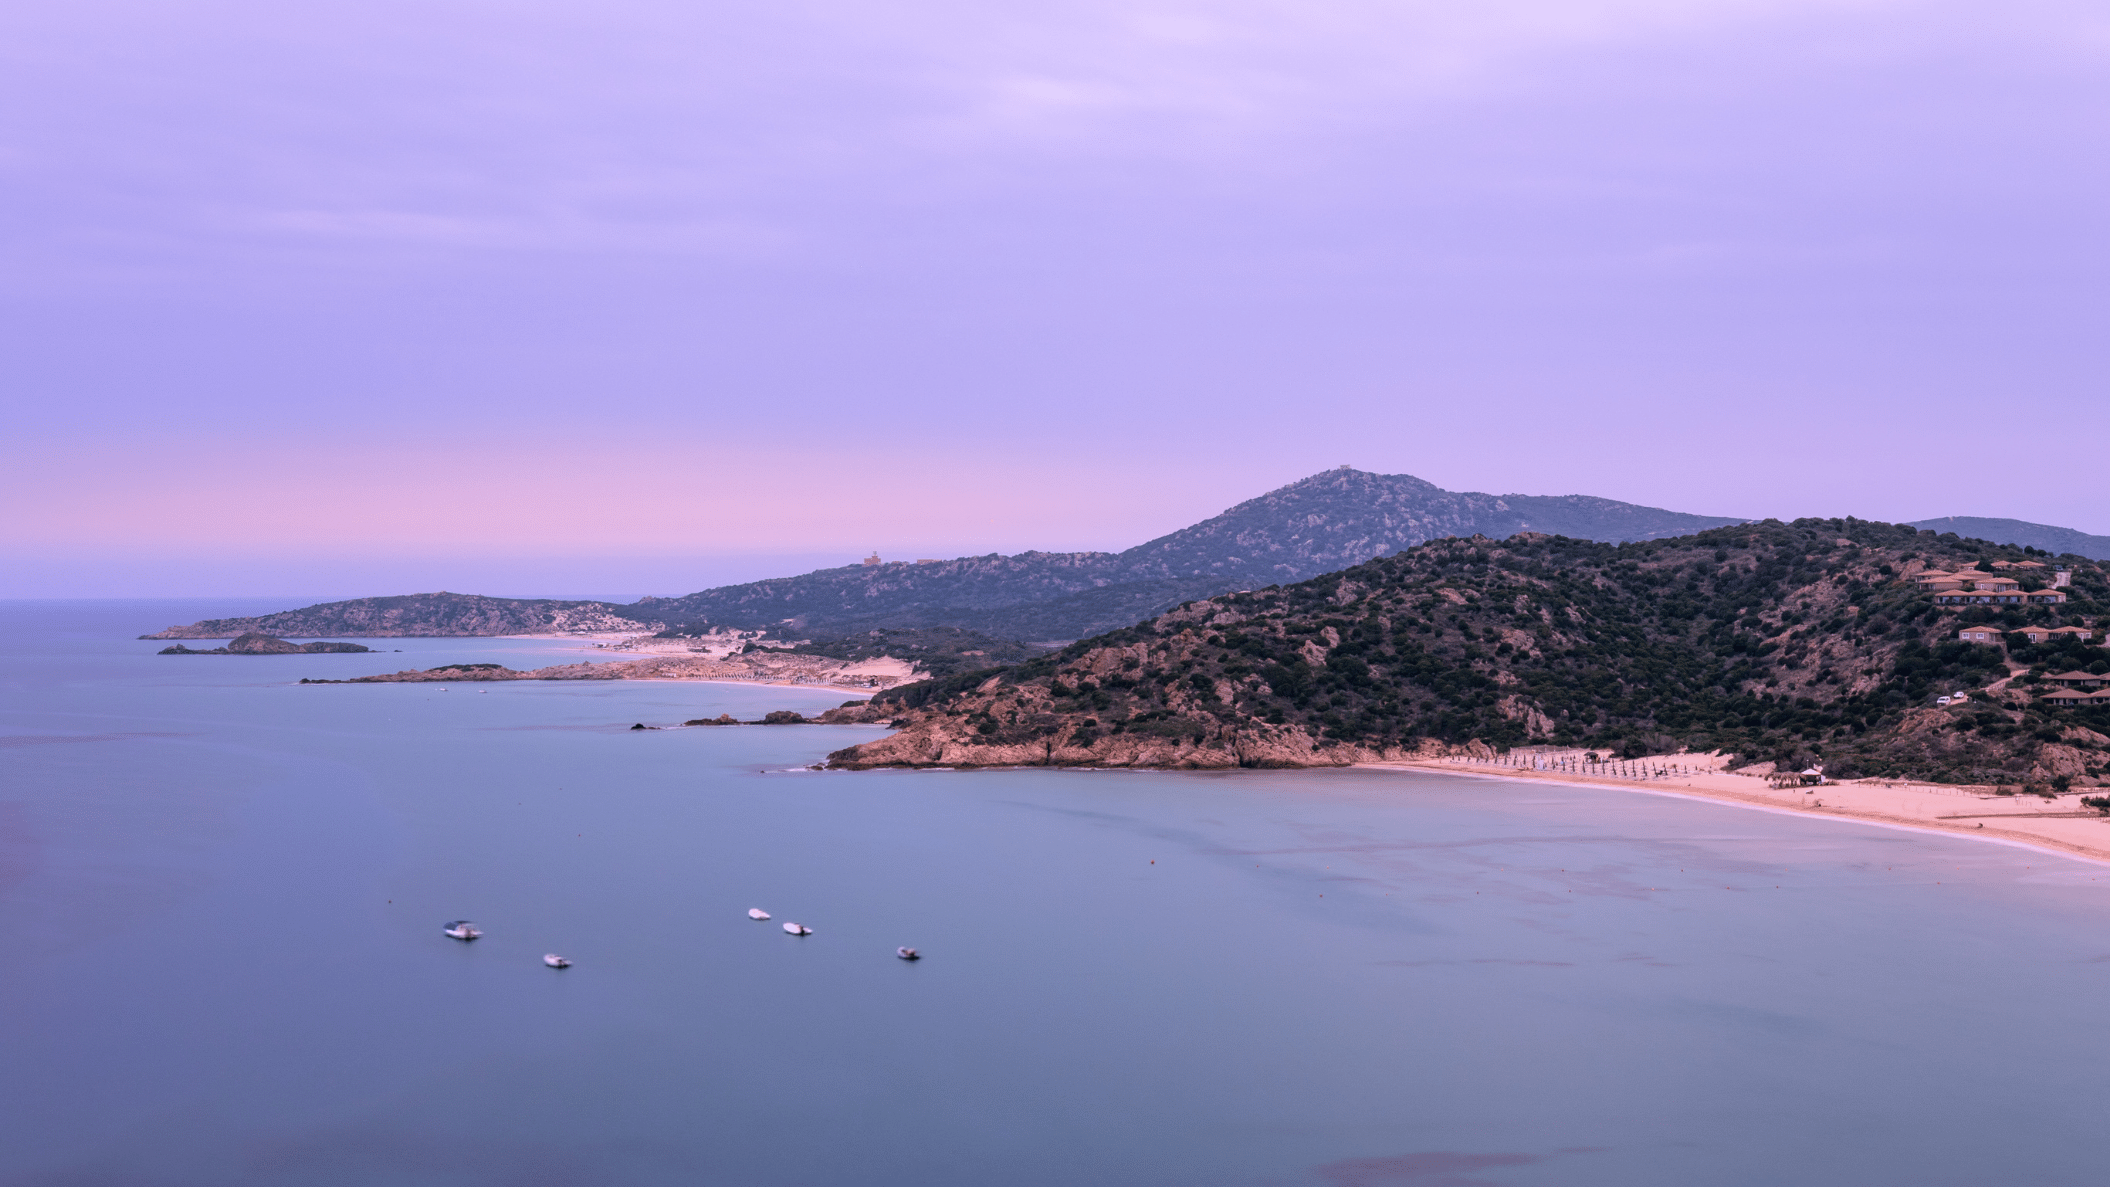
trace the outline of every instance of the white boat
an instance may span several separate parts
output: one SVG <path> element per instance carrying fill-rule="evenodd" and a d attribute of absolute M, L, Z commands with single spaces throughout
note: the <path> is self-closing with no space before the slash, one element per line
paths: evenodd
<path fill-rule="evenodd" d="M 915 949 L 910 947 L 898 947 L 896 951 L 898 958 L 906 961 L 913 961 L 921 959 L 920 953 Z"/>
<path fill-rule="evenodd" d="M 463 941 L 471 941 L 477 939 L 482 933 L 472 922 L 465 920 L 457 920 L 446 923 L 443 928 L 443 933 L 449 937 Z"/>
<path fill-rule="evenodd" d="M 556 953 L 544 954 L 543 963 L 547 966 L 554 969 L 561 969 L 570 967 L 572 962 Z"/>
<path fill-rule="evenodd" d="M 752 920 L 759 921 L 766 921 L 772 918 L 769 913 L 758 908 L 750 908 L 747 913 L 748 917 Z"/>
<path fill-rule="evenodd" d="M 782 923 L 782 928 L 786 933 L 798 936 L 812 935 L 812 929 L 802 924 L 791 922 Z"/>

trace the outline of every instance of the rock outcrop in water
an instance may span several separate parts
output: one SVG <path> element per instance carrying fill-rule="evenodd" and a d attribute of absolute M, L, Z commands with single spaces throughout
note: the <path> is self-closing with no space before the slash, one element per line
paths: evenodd
<path fill-rule="evenodd" d="M 372 649 L 353 643 L 316 641 L 304 644 L 295 644 L 281 638 L 261 633 L 252 632 L 237 636 L 224 646 L 212 649 L 191 649 L 180 644 L 164 649 L 157 653 L 163 655 L 251 655 L 349 653 L 366 653 Z"/>
<path fill-rule="evenodd" d="M 902 676 L 869 671 L 839 660 L 772 650 L 717 658 L 704 655 L 657 656 L 652 658 L 617 662 L 560 664 L 531 670 L 515 670 L 496 663 L 466 663 L 341 679 L 302 679 L 303 684 L 491 682 L 525 680 L 568 681 L 644 679 L 754 682 L 865 690 L 885 688 L 902 682 Z"/>

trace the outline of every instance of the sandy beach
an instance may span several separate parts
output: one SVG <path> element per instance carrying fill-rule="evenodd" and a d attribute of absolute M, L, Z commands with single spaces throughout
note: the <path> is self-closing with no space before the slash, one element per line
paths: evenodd
<path fill-rule="evenodd" d="M 2027 846 L 2087 860 L 2110 863 L 2110 818 L 2082 805 L 2080 792 L 2049 799 L 2033 795 L 2000 795 L 1991 787 L 1950 786 L 1883 780 L 1836 782 L 1813 787 L 1771 787 L 1763 776 L 1725 771 L 1712 756 L 1686 754 L 1638 759 L 1630 766 L 1650 770 L 1685 768 L 1680 772 L 1642 779 L 1498 765 L 1460 758 L 1357 764 L 1372 769 L 1419 769 L 1515 781 L 1616 788 L 1646 793 L 1706 799 L 1747 808 L 1836 818 Z"/>

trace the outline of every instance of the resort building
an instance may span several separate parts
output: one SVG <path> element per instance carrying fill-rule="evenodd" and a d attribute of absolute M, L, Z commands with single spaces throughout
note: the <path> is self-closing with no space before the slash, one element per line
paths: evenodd
<path fill-rule="evenodd" d="M 2070 636 L 2085 641 L 2093 640 L 2095 633 L 2092 629 L 2076 626 L 2049 627 L 2031 626 L 2018 629 L 2012 633 L 2023 635 L 2033 644 Z"/>
<path fill-rule="evenodd" d="M 1996 627 L 1984 625 L 1964 627 L 1958 631 L 1958 638 L 1963 641 L 1979 643 L 1998 644 L 2002 642 L 2002 631 Z M 2040 640 L 2032 639 L 2034 643 Z"/>
<path fill-rule="evenodd" d="M 2019 592 L 1998 592 L 1967 590 L 1949 590 L 1934 593 L 1934 602 L 1938 605 L 2024 605 L 2025 595 Z"/>
<path fill-rule="evenodd" d="M 2110 682 L 2110 676 L 2102 675 L 2079 671 L 2070 671 L 2065 673 L 2043 677 L 2045 681 L 2068 687 L 2094 688 Z"/>
<path fill-rule="evenodd" d="M 2034 703 L 2057 706 L 2071 706 L 2110 702 L 2110 694 L 2084 692 L 2074 689 L 2059 688 L 2036 697 Z"/>
<path fill-rule="evenodd" d="M 1953 579 L 1930 583 L 1925 586 L 1933 595 L 1936 605 L 2057 605 L 2069 600 L 2064 592 L 2057 589 L 2025 591 L 2011 578 L 1977 577 L 1961 580 Z"/>

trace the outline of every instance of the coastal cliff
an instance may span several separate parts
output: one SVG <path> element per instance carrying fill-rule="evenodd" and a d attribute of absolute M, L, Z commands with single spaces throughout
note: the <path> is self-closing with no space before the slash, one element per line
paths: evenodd
<path fill-rule="evenodd" d="M 1443 540 L 1304 583 L 1210 598 L 1019 665 L 886 690 L 838 719 L 892 722 L 897 734 L 830 755 L 830 766 L 1098 765 L 1176 767 L 1329 766 L 1531 746 L 1589 748 L 1608 755 L 1717 750 L 1784 767 L 1826 762 L 1834 776 L 1893 775 L 1982 783 L 2058 780 L 2091 786 L 2110 773 L 2110 708 L 2051 708 L 2024 689 L 2040 669 L 2103 663 L 2104 650 L 2075 636 L 1996 647 L 1957 640 L 1958 624 L 1981 619 L 2053 622 L 2110 613 L 2110 590 L 2099 567 L 2076 566 L 2071 604 L 2005 612 L 1940 605 L 1906 579 L 1916 571 L 2026 554 L 1897 526 L 1848 519 L 1738 525 L 1677 539 L 1613 546 L 1539 534 Z M 1964 693 L 1937 707 L 1936 693 Z"/>

